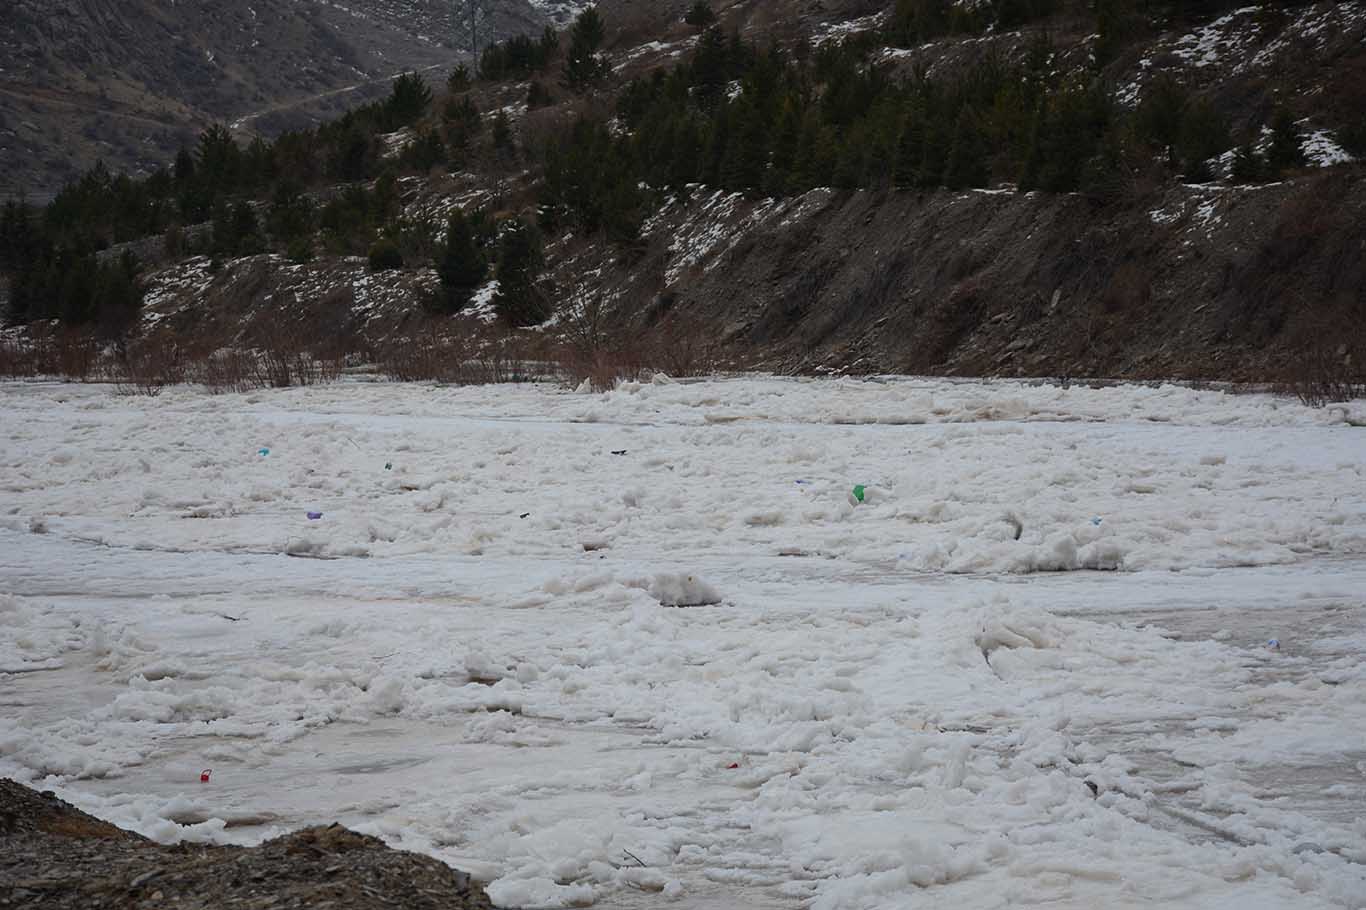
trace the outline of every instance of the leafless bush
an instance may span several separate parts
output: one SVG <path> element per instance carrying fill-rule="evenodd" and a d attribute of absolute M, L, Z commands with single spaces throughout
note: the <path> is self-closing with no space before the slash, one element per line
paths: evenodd
<path fill-rule="evenodd" d="M 656 371 L 679 377 L 695 375 L 712 370 L 716 361 L 714 340 L 704 323 L 675 316 L 667 317 L 647 332 L 632 331 L 609 318 L 603 298 L 598 295 L 565 319 L 564 342 L 554 358 L 564 379 L 575 386 L 587 381 L 592 389 L 609 390 L 622 380 L 640 380 Z"/>
<path fill-rule="evenodd" d="M 0 341 L 0 375 L 9 378 L 22 378 L 37 375 L 37 360 L 32 345 L 16 337 L 2 337 Z"/>
<path fill-rule="evenodd" d="M 507 383 L 532 381 L 542 376 L 547 359 L 543 340 L 525 333 L 509 332 L 493 337 L 484 339 L 476 351 L 473 364 L 475 377 L 473 381 L 481 383 Z"/>
<path fill-rule="evenodd" d="M 41 330 L 26 336 L 11 336 L 0 339 L 0 375 L 17 378 L 23 377 L 46 376 L 60 377 L 68 381 L 87 381 L 98 376 L 101 368 L 101 348 L 92 334 L 80 330 L 58 329 L 50 331 Z"/>
<path fill-rule="evenodd" d="M 543 366 L 551 359 L 540 348 L 541 342 L 522 333 L 508 333 L 490 337 L 454 336 L 441 333 L 435 324 L 417 335 L 394 342 L 379 352 L 378 363 L 381 374 L 394 381 L 431 381 L 454 384 L 484 384 L 522 382 L 540 378 L 544 371 Z"/>
<path fill-rule="evenodd" d="M 68 381 L 89 381 L 96 373 L 100 364 L 100 346 L 91 334 L 79 331 L 60 331 L 47 339 L 47 348 L 50 359 L 45 372 L 60 376 Z"/>
<path fill-rule="evenodd" d="M 638 379 L 648 360 L 640 336 L 629 336 L 632 343 L 626 343 L 625 334 L 611 331 L 607 305 L 601 294 L 585 302 L 565 319 L 564 342 L 557 359 L 560 371 L 571 384 L 578 385 L 587 380 L 593 389 L 601 391 L 614 387 L 620 379 Z"/>
<path fill-rule="evenodd" d="M 169 332 L 156 332 L 125 343 L 115 363 L 114 374 L 117 393 L 127 395 L 157 396 L 166 385 L 185 383 L 189 374 L 190 359 L 186 348 Z"/>
<path fill-rule="evenodd" d="M 655 360 L 659 368 L 672 377 L 680 378 L 707 374 L 715 370 L 717 363 L 717 344 L 711 327 L 701 320 L 674 317 L 662 322 L 656 330 Z"/>
<path fill-rule="evenodd" d="M 1341 323 L 1322 321 L 1302 332 L 1300 342 L 1293 347 L 1291 360 L 1279 388 L 1282 393 L 1294 395 L 1309 407 L 1321 407 L 1330 403 L 1366 398 L 1366 327 L 1357 319 Z"/>
<path fill-rule="evenodd" d="M 333 380 L 340 375 L 343 357 L 336 339 L 332 339 L 323 344 L 317 340 L 317 334 L 313 327 L 301 322 L 287 325 L 258 326 L 253 333 L 249 380 L 253 386 L 278 388 L 312 385 Z"/>
<path fill-rule="evenodd" d="M 212 393 L 245 392 L 258 387 L 256 380 L 256 357 L 254 353 L 235 347 L 224 347 L 206 352 L 196 360 L 194 374 L 196 379 Z"/>
<path fill-rule="evenodd" d="M 390 380 L 403 382 L 428 381 L 455 383 L 466 381 L 470 351 L 469 340 L 442 335 L 433 327 L 415 336 L 392 342 L 379 352 L 378 365 L 381 374 Z"/>
<path fill-rule="evenodd" d="M 289 345 L 277 344 L 257 350 L 253 359 L 253 381 L 259 387 L 284 388 L 317 384 L 322 379 L 316 362 L 306 349 Z"/>

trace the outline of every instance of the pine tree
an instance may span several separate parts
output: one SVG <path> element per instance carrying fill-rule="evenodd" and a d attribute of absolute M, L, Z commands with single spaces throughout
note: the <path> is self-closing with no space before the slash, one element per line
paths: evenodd
<path fill-rule="evenodd" d="M 415 73 L 410 72 L 399 76 L 393 83 L 390 96 L 385 103 L 384 109 L 388 129 L 395 129 L 412 124 L 425 112 L 432 99 L 432 92 L 423 79 Z"/>
<path fill-rule="evenodd" d="M 532 80 L 528 89 L 527 102 L 528 109 L 533 110 L 553 103 L 553 98 L 550 93 L 540 81 L 536 80 Z"/>
<path fill-rule="evenodd" d="M 692 116 L 685 116 L 679 124 L 669 161 L 669 184 L 677 189 L 700 180 L 704 145 L 701 126 Z"/>
<path fill-rule="evenodd" d="M 1287 170 L 1304 167 L 1307 159 L 1303 150 L 1299 129 L 1289 109 L 1282 107 L 1277 109 L 1272 119 L 1271 130 L 1272 138 L 1266 154 L 1267 165 L 1272 175 L 1278 177 Z"/>
<path fill-rule="evenodd" d="M 897 0 L 894 6 L 889 31 L 891 39 L 904 48 L 946 33 L 949 29 L 951 6 L 950 0 Z"/>
<path fill-rule="evenodd" d="M 535 286 L 535 280 L 542 266 L 542 257 L 539 236 L 534 227 L 518 219 L 513 221 L 501 234 L 497 275 L 499 286 L 494 298 L 494 306 L 499 316 L 511 326 L 522 327 L 540 324 L 549 316 L 549 308 L 543 296 Z"/>
<path fill-rule="evenodd" d="M 93 322 L 97 314 L 94 305 L 95 287 L 99 268 L 94 255 L 77 256 L 67 251 L 58 258 L 57 269 L 59 293 L 57 299 L 57 316 L 65 323 L 83 325 Z"/>
<path fill-rule="evenodd" d="M 213 194 L 232 192 L 235 187 L 239 176 L 241 152 L 226 127 L 216 123 L 200 135 L 195 169 L 201 183 Z"/>
<path fill-rule="evenodd" d="M 511 158 L 515 153 L 515 148 L 510 120 L 504 109 L 499 109 L 494 116 L 492 131 L 492 140 L 495 151 L 505 158 Z"/>
<path fill-rule="evenodd" d="M 729 52 L 724 34 L 717 26 L 709 29 L 700 37 L 691 65 L 691 81 L 696 102 L 704 110 L 709 110 L 717 106 L 723 101 L 730 76 L 729 67 Z"/>
<path fill-rule="evenodd" d="M 488 265 L 484 254 L 477 240 L 473 226 L 462 210 L 457 208 L 451 213 L 446 232 L 445 245 L 437 269 L 443 290 L 443 311 L 449 313 L 457 312 L 466 306 L 477 288 L 483 283 L 488 271 Z"/>
<path fill-rule="evenodd" d="M 130 252 L 124 252 L 117 261 L 99 264 L 95 269 L 91 292 L 90 312 L 101 336 L 108 338 L 121 338 L 135 322 L 143 301 L 143 291 L 138 282 L 139 263 Z"/>
<path fill-rule="evenodd" d="M 52 257 L 51 245 L 41 230 L 33 209 L 24 201 L 9 200 L 5 205 L 0 218 L 0 270 L 10 277 L 8 308 L 3 315 L 5 323 L 22 324 L 37 316 L 34 309 L 42 305 L 43 290 L 38 287 Z"/>
<path fill-rule="evenodd" d="M 987 163 L 987 151 L 978 116 L 972 108 L 963 108 L 956 119 L 953 137 L 943 179 L 944 185 L 951 189 L 986 186 L 989 181 L 989 171 Z"/>
<path fill-rule="evenodd" d="M 538 43 L 537 51 L 539 58 L 537 69 L 542 70 L 547 67 L 559 50 L 560 41 L 558 32 L 552 26 L 546 26 Z"/>
<path fill-rule="evenodd" d="M 1154 144 L 1165 153 L 1169 166 L 1175 168 L 1178 164 L 1177 145 L 1181 137 L 1182 124 L 1188 104 L 1188 93 L 1174 78 L 1164 74 L 1152 82 L 1148 87 L 1136 110 L 1136 126 L 1141 136 Z"/>
<path fill-rule="evenodd" d="M 946 115 L 932 109 L 925 122 L 925 138 L 922 146 L 923 154 L 919 171 L 918 183 L 921 188 L 931 188 L 941 186 L 953 137 L 949 124 L 945 119 Z"/>
<path fill-rule="evenodd" d="M 8 200 L 0 216 L 0 270 L 11 273 L 25 270 L 37 261 L 41 242 L 41 237 L 32 207 L 22 200 Z"/>
<path fill-rule="evenodd" d="M 839 144 L 832 180 L 833 185 L 840 189 L 850 190 L 858 188 L 862 180 L 864 168 L 864 150 L 861 143 L 851 136 L 850 140 Z"/>
<path fill-rule="evenodd" d="M 1245 142 L 1236 151 L 1232 162 L 1230 176 L 1231 181 L 1236 184 L 1257 183 L 1265 180 L 1266 164 L 1263 158 L 1254 148 L 1250 142 Z"/>
<path fill-rule="evenodd" d="M 174 165 L 174 177 L 177 184 L 182 186 L 191 182 L 195 176 L 195 158 L 186 148 L 182 147 L 177 154 Z"/>
<path fill-rule="evenodd" d="M 394 242 L 388 239 L 379 239 L 371 246 L 368 253 L 368 267 L 371 272 L 378 272 L 399 270 L 403 268 L 405 263 L 402 253 Z"/>
<path fill-rule="evenodd" d="M 1102 67 L 1113 61 L 1130 42 L 1135 34 L 1142 26 L 1142 20 L 1133 4 L 1127 0 L 1094 0 L 1096 19 L 1097 39 L 1094 46 L 1095 65 Z"/>
<path fill-rule="evenodd" d="M 904 122 L 898 142 L 897 155 L 894 167 L 894 184 L 899 189 L 910 189 L 919 185 L 920 166 L 924 156 L 925 132 L 923 104 L 913 104 L 909 113 Z"/>
<path fill-rule="evenodd" d="M 251 205 L 244 201 L 240 201 L 232 209 L 230 225 L 230 252 L 240 256 L 251 255 L 261 252 L 263 246 L 258 219 Z"/>
<path fill-rule="evenodd" d="M 275 239 L 287 243 L 312 233 L 314 225 L 314 202 L 302 192 L 298 184 L 286 179 L 277 184 L 273 194 L 267 216 L 267 229 Z"/>
<path fill-rule="evenodd" d="M 794 100 L 790 97 L 784 101 L 773 137 L 770 165 L 765 181 L 764 190 L 769 196 L 781 196 L 786 193 L 796 161 L 801 135 L 801 116 Z"/>
<path fill-rule="evenodd" d="M 763 184 L 768 160 L 767 129 L 759 111 L 745 95 L 735 104 L 730 106 L 728 113 L 731 120 L 729 139 L 722 161 L 722 182 L 727 188 L 751 193 L 760 189 Z"/>
<path fill-rule="evenodd" d="M 1045 106 L 1042 102 L 1037 108 L 1032 119 L 1023 162 L 1017 180 L 1017 190 L 1022 193 L 1030 192 L 1039 188 L 1043 163 L 1046 123 Z"/>
<path fill-rule="evenodd" d="M 1226 151 L 1231 145 L 1228 123 L 1209 102 L 1201 100 L 1190 103 L 1185 110 L 1177 143 L 1178 152 L 1182 165 L 1184 178 L 1190 182 L 1205 182 L 1213 179 L 1213 173 L 1207 161 Z"/>
<path fill-rule="evenodd" d="M 447 91 L 452 94 L 459 94 L 468 91 L 471 85 L 471 75 L 469 69 L 464 63 L 456 65 L 447 78 Z"/>
<path fill-rule="evenodd" d="M 566 86 L 578 93 L 598 84 L 608 71 L 608 63 L 597 53 L 605 35 L 605 26 L 595 7 L 589 7 L 580 14 L 570 30 L 570 44 L 565 65 L 564 78 Z"/>
<path fill-rule="evenodd" d="M 684 17 L 684 22 L 695 27 L 706 28 L 716 22 L 716 14 L 705 0 L 697 0 L 688 10 Z"/>

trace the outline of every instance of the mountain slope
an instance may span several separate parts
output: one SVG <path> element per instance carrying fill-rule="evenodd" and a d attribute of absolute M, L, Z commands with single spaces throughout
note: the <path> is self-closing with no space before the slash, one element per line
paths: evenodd
<path fill-rule="evenodd" d="M 271 112 L 269 120 L 247 124 L 255 128 L 281 127 L 333 114 L 388 91 L 387 77 L 407 69 L 447 69 L 465 53 L 467 37 L 448 0 L 357 0 L 343 4 L 288 0 L 184 0 L 171 4 L 140 0 L 12 0 L 0 22 L 0 198 L 23 192 L 43 199 L 102 157 L 112 169 L 145 173 L 163 164 L 211 122 L 243 120 L 258 112 Z M 524 0 L 497 0 L 486 24 L 488 38 L 540 27 L 565 10 L 540 8 Z"/>
<path fill-rule="evenodd" d="M 537 304 L 517 321 L 547 320 L 538 333 L 576 335 L 590 321 L 595 342 L 638 362 L 633 344 L 669 348 L 680 335 L 709 336 L 736 361 L 781 370 L 1275 380 L 1308 360 L 1358 372 L 1366 354 L 1366 169 L 1358 159 L 1366 131 L 1366 7 L 1361 2 L 1281 4 L 1242 9 L 1225 2 L 1120 4 L 1131 17 L 1102 22 L 1087 2 L 1057 0 L 1010 29 L 985 17 L 1004 6 L 954 7 L 956 19 L 921 22 L 914 16 L 951 7 L 937 0 L 716 3 L 716 32 L 682 22 L 688 4 L 604 0 L 603 81 L 578 93 L 567 86 L 566 40 L 542 64 L 500 74 L 433 103 L 401 128 L 374 113 L 323 135 L 329 151 L 311 151 L 319 218 L 307 228 L 316 259 L 295 256 L 280 237 L 243 248 L 204 239 L 226 233 L 226 222 L 197 229 L 194 256 L 167 263 L 158 236 L 135 247 L 152 264 L 144 323 L 228 342 L 264 337 L 283 318 L 303 322 L 306 334 L 364 351 L 398 349 L 420 335 L 485 332 L 495 318 L 504 230 L 535 221 L 543 232 L 544 268 L 529 289 Z M 486 280 L 452 303 L 438 278 L 441 227 L 457 207 L 484 224 Z M 390 244 L 397 270 L 369 270 L 358 254 Z M 358 164 L 351 170 L 338 142 L 357 131 Z"/>

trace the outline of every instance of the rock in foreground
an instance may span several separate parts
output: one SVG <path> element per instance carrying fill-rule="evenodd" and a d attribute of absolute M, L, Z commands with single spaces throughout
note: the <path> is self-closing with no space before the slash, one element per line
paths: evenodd
<path fill-rule="evenodd" d="M 304 829 L 250 848 L 192 845 L 163 846 L 88 815 L 49 794 L 40 794 L 10 780 L 0 780 L 0 907 L 135 908 L 158 906 L 185 908 L 300 908 L 344 910 L 401 907 L 413 910 L 485 910 L 492 906 L 482 887 L 461 872 L 425 856 L 392 849 L 379 840 L 336 825 Z"/>

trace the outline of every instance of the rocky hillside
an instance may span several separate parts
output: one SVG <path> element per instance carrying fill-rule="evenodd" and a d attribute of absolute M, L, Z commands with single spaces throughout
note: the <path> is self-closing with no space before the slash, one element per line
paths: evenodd
<path fill-rule="evenodd" d="M 256 129 L 268 133 L 334 114 L 388 91 L 388 77 L 403 70 L 446 69 L 467 50 L 468 32 L 451 0 L 349 0 L 345 3 L 286 0 L 182 0 L 170 4 L 146 0 L 9 0 L 0 22 L 0 199 L 23 193 L 42 200 L 102 158 L 112 169 L 145 174 L 166 163 L 210 123 L 235 121 L 245 134 Z M 486 40 L 541 27 L 573 15 L 574 4 L 495 0 L 484 20 Z"/>
<path fill-rule="evenodd" d="M 281 240 L 239 255 L 208 245 L 168 258 L 160 235 L 134 246 L 151 263 L 142 324 L 231 343 L 294 322 L 330 342 L 374 353 L 425 333 L 489 332 L 510 320 L 545 336 L 592 334 L 595 345 L 626 350 L 636 338 L 704 337 L 738 363 L 787 371 L 1275 380 L 1306 366 L 1360 374 L 1366 352 L 1366 171 L 1355 156 L 1366 151 L 1366 3 L 1335 3 L 989 3 L 859 0 L 717 2 L 699 22 L 686 4 L 603 0 L 597 70 L 586 85 L 571 86 L 572 43 L 566 38 L 547 61 L 498 69 L 433 101 L 421 119 L 380 137 L 368 196 L 335 182 L 318 188 L 317 256 L 291 256 Z M 509 317 L 504 249 L 507 225 L 533 226 L 543 255 L 524 295 L 537 306 Z M 458 210 L 474 219 L 480 265 L 464 287 L 446 250 L 447 218 Z M 380 225 L 338 234 L 339 200 L 382 212 Z M 376 239 L 397 249 L 389 266 L 362 257 Z M 258 193 L 256 208 L 266 220 L 272 204 Z"/>

